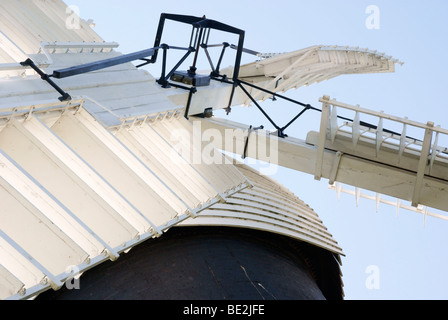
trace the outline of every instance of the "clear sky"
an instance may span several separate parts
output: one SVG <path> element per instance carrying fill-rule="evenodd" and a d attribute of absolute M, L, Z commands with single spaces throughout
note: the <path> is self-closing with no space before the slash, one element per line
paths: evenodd
<path fill-rule="evenodd" d="M 403 66 L 396 66 L 396 73 L 344 76 L 288 92 L 289 97 L 319 107 L 318 99 L 324 95 L 345 102 L 421 122 L 432 121 L 448 129 L 447 77 L 448 27 L 446 19 L 448 4 L 446 0 L 411 1 L 397 0 L 343 0 L 339 1 L 323 0 L 306 1 L 298 0 L 225 0 L 166 1 L 116 0 L 66 0 L 66 5 L 76 5 L 83 19 L 93 19 L 96 25 L 94 29 L 105 41 L 115 41 L 120 44 L 119 51 L 127 53 L 152 47 L 159 17 L 161 12 L 203 16 L 246 30 L 245 47 L 261 52 L 288 52 L 319 44 L 357 46 L 383 52 L 404 62 Z M 274 178 L 311 206 L 318 214 L 345 252 L 342 268 L 346 299 L 448 299 L 448 254 L 446 249 L 448 242 L 448 221 L 428 217 L 424 226 L 422 214 L 400 210 L 397 217 L 395 208 L 383 204 L 377 213 L 374 201 L 361 199 L 357 207 L 353 196 L 342 194 L 339 201 L 334 191 L 328 189 L 328 180 L 316 181 L 313 176 L 280 167 Z M 256 108 L 233 108 L 228 119 L 248 124 L 270 126 L 267 121 Z M 280 123 L 286 123 L 297 113 L 297 109 L 281 101 L 266 101 L 262 106 Z M 305 118 L 297 120 L 286 132 L 290 136 L 304 139 L 307 129 L 319 130 L 319 119 Z M 366 12 L 368 5 L 374 5 L 379 11 L 378 29 L 366 28 L 366 21 L 373 12 Z M 371 269 L 378 273 L 379 288 L 369 288 L 367 284 Z M 253 56 L 244 56 L 246 62 L 253 61 Z"/>

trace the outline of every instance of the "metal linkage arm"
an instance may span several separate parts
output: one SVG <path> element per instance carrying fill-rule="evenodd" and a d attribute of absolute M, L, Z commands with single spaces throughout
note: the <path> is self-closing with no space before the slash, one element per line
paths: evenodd
<path fill-rule="evenodd" d="M 153 56 L 158 48 L 152 48 L 124 55 L 116 57 L 102 60 L 80 65 L 58 70 L 54 70 L 52 76 L 59 79 L 81 74 L 102 69 L 113 66 L 129 62 L 136 60 L 143 59 L 149 56 Z"/>
<path fill-rule="evenodd" d="M 300 102 L 275 93 L 263 88 L 241 80 L 238 80 L 237 82 L 239 86 L 243 91 L 251 100 L 263 114 L 273 125 L 276 129 L 279 137 L 284 138 L 288 136 L 284 132 L 286 129 L 288 127 L 306 111 L 310 109 L 317 110 L 315 111 L 320 111 L 320 110 L 311 106 L 311 105 Z M 243 84 L 250 86 L 256 89 L 261 90 L 270 94 L 274 96 L 277 96 L 288 101 L 299 105 L 305 108 L 299 112 L 296 116 L 285 125 L 283 127 L 279 127 L 267 114 L 260 106 L 257 102 L 251 95 L 242 85 Z"/>
<path fill-rule="evenodd" d="M 258 54 L 259 56 L 260 52 L 245 48 L 242 48 L 242 52 L 257 56 Z M 238 50 L 238 46 L 237 46 L 233 44 L 231 44 L 230 47 L 231 49 Z"/>
<path fill-rule="evenodd" d="M 38 68 L 32 60 L 28 58 L 28 59 L 20 63 L 23 66 L 29 66 L 41 76 L 41 79 L 49 83 L 55 90 L 59 92 L 62 96 L 58 98 L 61 101 L 71 100 L 71 96 L 63 90 L 55 83 L 50 79 L 50 75 L 47 74 Z"/>

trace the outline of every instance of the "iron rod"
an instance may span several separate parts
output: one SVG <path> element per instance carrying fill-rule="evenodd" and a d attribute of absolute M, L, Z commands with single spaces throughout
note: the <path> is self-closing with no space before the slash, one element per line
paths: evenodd
<path fill-rule="evenodd" d="M 50 76 L 38 68 L 32 60 L 28 58 L 28 59 L 23 62 L 19 63 L 24 66 L 29 66 L 40 75 L 41 79 L 45 81 L 51 85 L 56 91 L 62 95 L 59 99 L 61 101 L 71 100 L 71 96 L 59 87 L 55 82 L 50 79 Z"/>
<path fill-rule="evenodd" d="M 309 105 L 307 106 L 297 115 L 284 126 L 280 129 L 283 131 L 290 125 L 298 118 L 307 110 L 311 107 Z"/>
<path fill-rule="evenodd" d="M 189 51 L 188 51 L 179 61 L 167 75 L 166 74 L 165 80 L 169 79 L 171 76 L 178 68 L 186 59 L 194 49 Z"/>
<path fill-rule="evenodd" d="M 154 54 L 156 50 L 155 48 L 152 48 L 144 50 L 116 57 L 76 66 L 58 70 L 54 70 L 52 76 L 59 79 L 68 77 L 89 72 L 102 69 L 136 60 L 150 56 Z"/>
<path fill-rule="evenodd" d="M 271 123 L 276 129 L 280 131 L 282 129 L 275 124 L 275 123 L 269 116 L 259 105 L 256 101 L 250 94 L 241 84 L 242 83 L 238 83 L 238 85 L 245 93 L 257 107 L 263 114 Z"/>

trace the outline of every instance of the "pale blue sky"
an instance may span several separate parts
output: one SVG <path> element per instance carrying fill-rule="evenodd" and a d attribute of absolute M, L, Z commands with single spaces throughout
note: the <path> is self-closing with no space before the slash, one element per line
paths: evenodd
<path fill-rule="evenodd" d="M 445 0 L 416 1 L 356 0 L 333 1 L 329 0 L 305 1 L 298 0 L 254 1 L 245 0 L 145 1 L 66 0 L 66 4 L 78 6 L 82 18 L 95 20 L 95 30 L 105 41 L 115 41 L 120 44 L 119 51 L 126 53 L 152 47 L 159 17 L 161 12 L 203 16 L 246 30 L 245 47 L 262 52 L 288 52 L 319 44 L 357 46 L 383 52 L 405 62 L 392 74 L 348 75 L 286 93 L 293 98 L 320 108 L 318 100 L 324 94 L 341 101 L 422 122 L 432 121 L 448 129 L 448 105 L 446 101 L 448 65 L 446 61 L 448 30 L 446 19 L 448 4 Z M 292 191 L 316 211 L 345 252 L 342 268 L 346 299 L 448 299 L 448 256 L 446 248 L 448 241 L 448 222 L 429 217 L 423 227 L 423 215 L 403 210 L 396 216 L 395 208 L 381 205 L 377 214 L 374 202 L 362 199 L 357 207 L 353 196 L 342 194 L 338 201 L 335 192 L 328 189 L 327 180 L 315 181 L 313 176 L 281 168 L 274 178 Z M 270 124 L 255 108 L 234 108 L 228 119 L 253 125 Z M 268 101 L 263 105 L 279 123 L 285 123 L 297 113 L 297 109 L 282 101 L 272 102 Z M 308 129 L 318 130 L 319 120 L 310 116 L 299 120 L 287 130 L 288 135 L 303 139 Z M 369 15 L 365 12 L 368 4 L 379 7 L 380 21 L 379 29 L 367 29 L 365 23 Z M 366 268 L 372 265 L 379 267 L 380 289 L 368 289 L 365 283 L 368 276 Z"/>

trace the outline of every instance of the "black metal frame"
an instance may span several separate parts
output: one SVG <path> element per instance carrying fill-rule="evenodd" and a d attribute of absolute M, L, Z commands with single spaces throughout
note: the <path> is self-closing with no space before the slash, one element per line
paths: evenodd
<path fill-rule="evenodd" d="M 195 72 L 196 62 L 198 56 L 199 48 L 206 48 L 211 46 L 207 45 L 210 30 L 213 29 L 235 34 L 239 36 L 237 48 L 237 53 L 235 59 L 233 80 L 237 79 L 239 75 L 239 71 L 243 49 L 245 31 L 223 23 L 214 20 L 208 19 L 205 16 L 201 17 L 162 13 L 160 18 L 155 40 L 154 47 L 160 46 L 162 36 L 165 23 L 166 20 L 171 20 L 183 23 L 190 24 L 192 27 L 192 31 L 190 39 L 190 48 L 193 47 L 195 51 L 195 58 L 191 67 L 190 70 L 193 74 Z M 151 60 L 152 64 L 156 61 L 158 52 L 156 51 Z M 193 43 L 193 36 L 195 33 L 195 39 Z M 222 59 L 223 52 L 220 59 Z"/>
<path fill-rule="evenodd" d="M 243 91 L 263 114 L 271 123 L 276 129 L 278 133 L 278 136 L 283 138 L 288 136 L 284 132 L 286 129 L 288 127 L 306 111 L 309 109 L 314 109 L 320 111 L 320 110 L 312 107 L 311 105 L 300 102 L 268 90 L 263 88 L 241 80 L 238 80 L 238 85 Z M 242 84 L 244 84 L 273 95 L 273 97 L 278 97 L 286 100 L 293 103 L 300 105 L 304 107 L 294 118 L 285 125 L 283 127 L 279 127 L 269 116 L 261 107 L 257 102 L 244 87 Z"/>
<path fill-rule="evenodd" d="M 61 94 L 61 97 L 57 98 L 61 101 L 64 101 L 71 100 L 71 96 L 59 87 L 55 82 L 50 79 L 51 75 L 48 75 L 38 68 L 32 60 L 28 58 L 28 59 L 19 63 L 23 66 L 29 66 L 39 74 L 42 80 L 43 80 L 50 84 L 53 88 Z"/>
<path fill-rule="evenodd" d="M 249 97 L 254 104 L 262 113 L 269 121 L 274 127 L 277 130 L 278 136 L 283 138 L 287 136 L 284 131 L 307 110 L 313 110 L 321 112 L 321 110 L 317 108 L 313 107 L 309 104 L 306 104 L 301 102 L 287 97 L 272 91 L 266 89 L 245 81 L 238 79 L 232 81 L 222 78 L 212 77 L 213 81 L 214 80 L 231 84 L 235 87 L 236 86 L 240 87 L 243 92 Z M 278 126 L 273 120 L 263 109 L 259 104 L 246 89 L 243 84 L 254 88 L 260 90 L 273 96 L 274 98 L 278 97 L 285 100 L 304 107 L 292 120 L 282 127 Z"/>
<path fill-rule="evenodd" d="M 192 16 L 161 13 L 153 48 L 98 61 L 53 71 L 53 74 L 49 75 L 40 70 L 30 58 L 20 64 L 24 66 L 30 66 L 47 82 L 63 96 L 58 99 L 62 101 L 70 100 L 71 96 L 59 87 L 50 77 L 60 79 L 86 73 L 133 61 L 138 60 L 146 61 L 136 67 L 156 62 L 159 50 L 163 51 L 161 76 L 157 81 L 162 87 L 167 88 L 173 86 L 189 91 L 184 115 L 187 120 L 192 97 L 197 90 L 195 85 L 185 86 L 175 82 L 168 81 L 171 77 L 192 52 L 196 52 L 192 63 L 187 73 L 192 76 L 196 76 L 196 64 L 200 47 L 204 50 L 211 67 L 210 79 L 221 81 L 232 85 L 229 101 L 226 110 L 229 114 L 235 90 L 237 86 L 243 91 L 276 129 L 279 137 L 287 137 L 284 131 L 298 118 L 306 111 L 310 109 L 322 111 L 311 106 L 292 99 L 239 79 L 239 72 L 243 52 L 255 55 L 259 52 L 243 48 L 245 31 L 205 17 L 196 17 Z M 278 97 L 304 107 L 292 120 L 282 127 L 278 126 L 261 107 L 245 88 L 243 84 L 272 95 L 274 99 Z M 192 25 L 189 47 L 185 48 L 160 44 L 166 19 Z M 227 46 L 237 51 L 235 59 L 232 81 L 228 79 L 226 75 L 221 75 L 219 70 Z M 226 42 L 209 46 L 208 41 L 211 29 L 214 29 L 238 35 L 238 45 L 232 45 Z M 167 49 L 186 50 L 185 54 L 167 74 L 166 67 Z M 212 47 L 222 47 L 216 68 L 215 68 L 207 50 Z"/>
<path fill-rule="evenodd" d="M 255 52 L 243 48 L 245 31 L 214 20 L 208 19 L 205 16 L 201 17 L 162 13 L 159 22 L 153 48 L 140 51 L 94 62 L 53 71 L 53 74 L 49 75 L 40 70 L 30 58 L 20 64 L 24 66 L 29 66 L 35 70 L 38 74 L 62 95 L 58 100 L 71 100 L 70 95 L 64 91 L 53 81 L 50 78 L 60 79 L 98 70 L 125 63 L 137 60 L 141 60 L 145 62 L 136 66 L 139 67 L 156 62 L 159 50 L 162 49 L 163 53 L 161 77 L 156 81 L 166 89 L 172 85 L 179 88 L 189 90 L 189 94 L 186 109 L 186 117 L 187 116 L 192 96 L 197 89 L 168 82 L 171 77 L 192 52 L 195 52 L 193 63 L 188 72 L 190 74 L 194 76 L 195 74 L 199 48 L 202 47 L 205 51 L 213 70 L 211 75 L 215 76 L 219 76 L 219 69 L 225 49 L 229 46 L 237 51 L 235 59 L 233 78 L 234 82 L 227 109 L 230 110 L 231 103 L 236 86 L 243 52 Z M 192 29 L 189 47 L 185 48 L 166 45 L 161 43 L 163 31 L 166 19 L 192 25 Z M 214 29 L 238 35 L 238 46 L 230 45 L 225 42 L 221 45 L 223 48 L 216 69 L 213 66 L 207 48 L 212 46 L 207 44 L 211 29 Z M 188 51 L 171 70 L 166 74 L 166 61 L 168 48 Z"/>
<path fill-rule="evenodd" d="M 228 104 L 227 109 L 229 113 L 239 73 L 243 51 L 248 50 L 243 48 L 244 43 L 245 31 L 223 23 L 214 20 L 208 19 L 205 16 L 201 17 L 162 13 L 160 18 L 155 40 L 154 47 L 160 46 L 164 27 L 166 19 L 192 25 L 192 29 L 190 38 L 189 51 L 187 55 L 183 57 L 179 63 L 172 70 L 169 75 L 173 74 L 190 52 L 195 52 L 193 63 L 187 72 L 192 75 L 196 75 L 196 64 L 199 52 L 199 48 L 203 48 L 212 69 L 211 76 L 220 77 L 219 69 L 225 50 L 229 46 L 237 50 L 235 58 L 233 77 L 234 82 Z M 218 45 L 208 45 L 208 41 L 211 29 L 218 30 L 238 35 L 238 45 L 229 45 L 226 41 Z M 222 50 L 216 68 L 214 67 L 207 49 L 211 47 L 216 47 L 222 45 Z M 161 77 L 157 82 L 163 86 L 166 87 L 174 83 L 168 83 L 168 77 Z M 192 96 L 194 92 L 190 90 L 186 107 L 185 117 L 188 117 L 188 112 Z M 158 52 L 156 51 L 149 62 L 154 63 L 157 59 Z M 162 64 L 162 70 L 164 70 L 166 63 L 166 51 L 164 51 L 164 60 Z"/>

